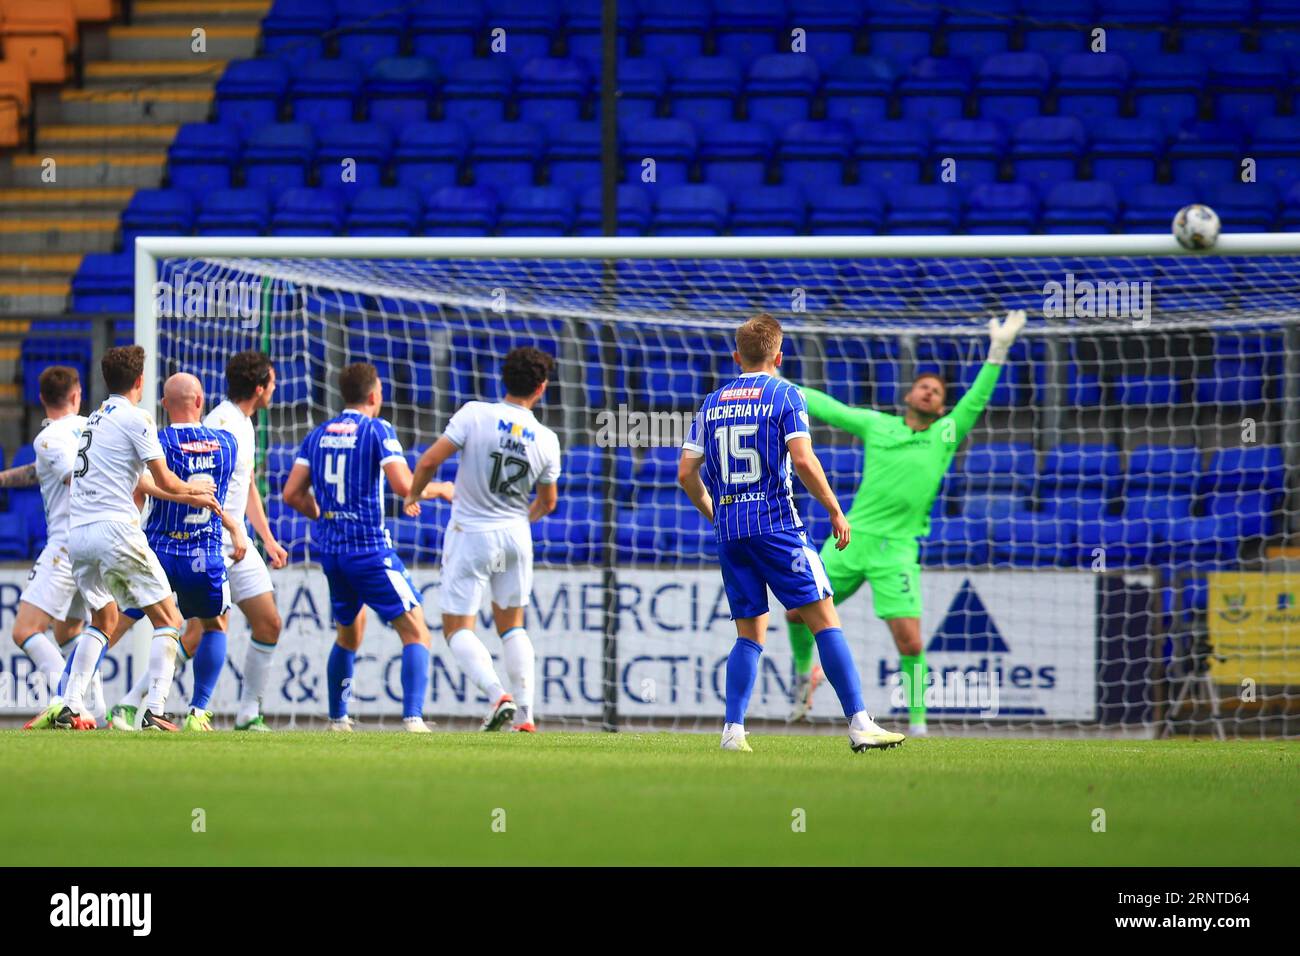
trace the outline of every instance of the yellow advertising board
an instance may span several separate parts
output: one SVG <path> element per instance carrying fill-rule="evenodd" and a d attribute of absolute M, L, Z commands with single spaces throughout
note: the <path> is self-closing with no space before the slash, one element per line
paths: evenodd
<path fill-rule="evenodd" d="M 1300 684 L 1300 592 L 1300 574 L 1217 572 L 1208 574 L 1208 628 L 1214 653 L 1210 663 L 1214 683 L 1238 685 L 1247 677 L 1259 685 Z"/>

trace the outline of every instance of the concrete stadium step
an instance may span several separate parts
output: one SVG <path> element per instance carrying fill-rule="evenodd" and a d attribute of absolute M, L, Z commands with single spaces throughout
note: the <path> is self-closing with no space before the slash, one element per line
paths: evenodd
<path fill-rule="evenodd" d="M 177 130 L 177 124 L 43 124 L 37 128 L 37 152 L 61 148 L 93 148 L 101 150 L 117 150 L 136 152 L 143 148 L 160 147 L 164 149 L 171 144 Z"/>
<path fill-rule="evenodd" d="M 157 187 L 161 183 L 166 161 L 165 150 L 107 153 L 100 150 L 59 149 L 48 151 L 47 155 L 14 154 L 10 157 L 7 166 L 0 166 L 0 185 L 17 188 L 29 187 L 71 189 L 94 187 Z M 42 180 L 45 158 L 54 160 L 55 183 L 47 183 Z"/>
<path fill-rule="evenodd" d="M 80 265 L 83 256 L 76 254 L 7 254 L 0 254 L 0 277 L 7 278 L 36 277 L 69 277 L 74 274 Z"/>
<path fill-rule="evenodd" d="M 270 9 L 270 0 L 136 0 L 132 14 L 133 23 L 141 25 L 163 23 L 177 25 L 188 23 L 195 25 L 204 25 L 203 21 L 218 21 L 222 23 L 243 22 L 259 24 Z"/>
<path fill-rule="evenodd" d="M 198 58 L 235 58 L 252 56 L 256 51 L 259 26 L 254 23 L 222 24 L 202 22 L 199 17 L 177 16 L 182 24 L 147 24 L 115 25 L 108 29 L 108 51 L 112 60 L 176 60 L 191 56 Z M 201 27 L 206 33 L 206 50 L 202 53 L 193 53 L 193 31 Z"/>
<path fill-rule="evenodd" d="M 118 230 L 118 215 L 97 215 L 54 217 L 41 217 L 30 215 L 0 217 L 0 246 L 11 253 L 35 253 L 39 252 L 66 253 L 107 252 L 113 250 Z"/>
<path fill-rule="evenodd" d="M 106 187 L 75 189 L 60 189 L 51 185 L 40 187 L 0 189 L 0 212 L 51 212 L 85 210 L 106 211 L 120 211 L 129 201 L 135 190 L 129 187 Z"/>
<path fill-rule="evenodd" d="M 68 279 L 47 278 L 43 279 L 7 279 L 0 275 L 0 315 L 24 314 L 50 316 L 62 314 L 67 309 L 70 284 Z"/>
<path fill-rule="evenodd" d="M 144 59 L 95 61 L 85 64 L 85 79 L 88 86 L 121 85 L 125 84 L 140 85 L 152 83 L 185 84 L 200 84 L 210 87 L 219 79 L 226 66 L 226 59 L 203 55 L 195 55 L 189 58 L 149 60 Z"/>
<path fill-rule="evenodd" d="M 210 116 L 213 95 L 211 89 L 198 86 L 133 88 L 101 86 L 83 89 L 64 88 L 38 104 L 38 114 L 45 123 L 172 123 L 203 122 Z"/>

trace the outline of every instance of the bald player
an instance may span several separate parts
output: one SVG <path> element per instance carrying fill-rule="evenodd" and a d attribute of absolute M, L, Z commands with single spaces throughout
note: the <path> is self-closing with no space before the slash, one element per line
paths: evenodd
<path fill-rule="evenodd" d="M 230 528 L 235 563 L 244 558 L 248 545 L 242 524 L 193 505 L 186 497 L 162 493 L 145 479 L 138 492 L 154 498 L 145 526 L 146 538 L 164 568 L 183 619 L 200 621 L 201 631 L 188 632 L 179 649 L 180 662 L 194 658 L 193 698 L 182 728 L 188 731 L 210 731 L 212 715 L 208 705 L 225 661 L 227 640 L 225 616 L 230 606 L 230 588 L 223 547 L 222 524 Z M 171 424 L 158 435 L 169 468 L 179 477 L 210 488 L 218 501 L 225 500 L 236 464 L 239 448 L 232 433 L 207 427 L 201 422 L 205 400 L 202 384 L 194 375 L 179 373 L 165 381 L 163 404 Z M 150 676 L 145 674 L 109 715 L 114 729 L 135 730 L 138 710 L 147 694 L 165 700 L 170 687 L 152 688 Z M 112 636 L 115 641 L 130 628 L 133 622 L 125 618 Z"/>

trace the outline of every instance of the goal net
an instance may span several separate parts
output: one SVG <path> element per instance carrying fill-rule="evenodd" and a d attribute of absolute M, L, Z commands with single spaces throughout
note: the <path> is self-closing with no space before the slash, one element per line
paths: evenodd
<path fill-rule="evenodd" d="M 970 388 L 987 352 L 987 319 L 1021 307 L 1030 315 L 984 411 L 934 497 L 929 532 L 919 543 L 929 725 L 936 733 L 1295 734 L 1300 673 L 1300 571 L 1291 562 L 1300 403 L 1300 242 L 1288 236 L 1225 236 L 1214 255 L 1182 253 L 1166 236 L 933 238 L 141 240 L 136 337 L 151 353 L 151 386 L 181 369 L 199 375 L 213 404 L 223 396 L 225 359 L 244 348 L 269 351 L 278 373 L 274 406 L 259 424 L 260 473 L 273 529 L 293 560 L 275 579 L 285 628 L 265 709 L 280 725 L 310 725 L 325 713 L 325 663 L 333 635 L 326 582 L 313 565 L 311 528 L 279 496 L 301 438 L 341 407 L 337 375 L 348 362 L 373 362 L 385 382 L 385 410 L 414 462 L 464 401 L 500 399 L 500 363 L 511 346 L 534 344 L 557 358 L 556 380 L 537 412 L 561 436 L 565 462 L 558 511 L 533 527 L 538 574 L 526 625 L 537 647 L 537 713 L 549 725 L 713 731 L 721 721 L 726 656 L 734 639 L 710 529 L 675 484 L 681 438 L 704 396 L 734 373 L 732 334 L 745 317 L 767 310 L 784 324 L 784 375 L 849 405 L 898 414 L 916 374 L 940 373 L 950 407 Z M 388 528 L 423 595 L 435 643 L 428 715 L 453 727 L 487 708 L 443 644 L 438 613 L 439 562 L 451 507 L 431 503 L 415 521 L 388 495 Z M 839 605 L 870 709 L 883 721 L 907 721 L 898 652 L 865 584 Z M 354 683 L 354 715 L 392 724 L 400 717 L 399 645 L 393 633 L 371 620 Z M 782 608 L 776 603 L 749 718 L 784 728 L 795 676 Z M 862 477 L 863 445 L 851 436 L 814 420 L 814 445 L 846 512 Z M 839 718 L 830 687 L 817 691 L 811 721 L 790 728 L 826 729 Z M 815 547 L 829 534 L 826 516 L 796 484 L 799 503 Z M 231 668 L 214 699 L 219 711 L 233 703 L 239 672 Z M 237 667 L 247 626 L 234 614 L 230 661 Z M 495 655 L 500 648 L 485 607 L 479 632 Z"/>

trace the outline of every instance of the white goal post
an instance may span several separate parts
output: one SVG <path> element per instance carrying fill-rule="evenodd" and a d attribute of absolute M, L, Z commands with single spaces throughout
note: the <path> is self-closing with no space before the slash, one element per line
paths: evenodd
<path fill-rule="evenodd" d="M 717 670 L 731 637 L 710 548 L 664 470 L 691 410 L 728 370 L 730 333 L 749 313 L 770 311 L 786 328 L 790 376 L 849 404 L 896 412 L 914 373 L 938 370 L 957 399 L 984 358 L 987 319 L 1008 308 L 1027 308 L 1031 317 L 989 406 L 959 451 L 934 505 L 931 535 L 922 541 L 923 637 L 934 682 L 930 721 L 941 732 L 1294 734 L 1300 722 L 1300 615 L 1283 606 L 1300 576 L 1290 576 L 1300 444 L 1300 233 L 1227 234 L 1209 252 L 1184 251 L 1170 235 L 614 237 L 145 237 L 136 240 L 135 341 L 146 347 L 146 403 L 158 401 L 160 377 L 182 369 L 198 373 L 218 401 L 222 357 L 249 346 L 271 350 L 285 399 L 260 426 L 272 497 L 283 458 L 311 425 L 336 411 L 336 372 L 349 361 L 371 360 L 394 382 L 385 403 L 408 450 L 430 444 L 460 401 L 494 396 L 497 354 L 511 343 L 549 344 L 560 364 L 541 416 L 562 434 L 574 507 L 540 530 L 537 617 L 539 714 L 583 726 L 713 729 L 721 712 Z M 869 700 L 876 713 L 898 718 L 897 654 L 874 614 L 869 584 L 840 607 Z M 789 708 L 790 654 L 780 613 L 775 613 L 753 715 L 781 722 Z M 434 604 L 443 515 L 406 527 L 393 506 L 388 523 Z M 846 509 L 862 471 L 862 446 L 846 434 L 815 422 L 814 443 Z M 323 674 L 329 614 L 299 621 L 289 601 L 288 678 Z M 430 716 L 471 716 L 478 708 L 437 639 Z M 305 604 L 320 604 L 307 531 L 272 502 L 300 565 L 294 583 Z M 382 672 L 390 642 L 372 625 L 375 662 L 358 715 L 394 719 Z M 262 291 L 237 324 L 212 287 L 237 280 Z M 287 692 L 267 712 L 290 721 L 312 718 L 322 705 Z M 801 495 L 816 547 L 825 529 Z M 814 707 L 815 722 L 835 714 L 829 692 Z"/>

